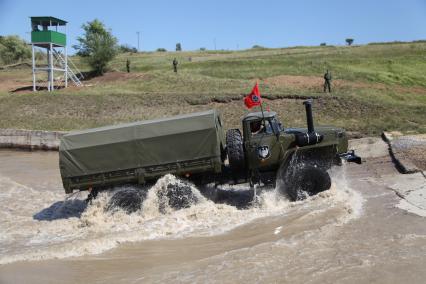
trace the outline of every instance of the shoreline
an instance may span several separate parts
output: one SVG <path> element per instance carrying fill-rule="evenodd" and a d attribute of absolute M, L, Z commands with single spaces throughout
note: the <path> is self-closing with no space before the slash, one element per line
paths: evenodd
<path fill-rule="evenodd" d="M 46 150 L 59 151 L 60 138 L 68 132 L 62 131 L 53 131 L 35 130 L 13 129 L 0 129 L 0 148 L 11 149 L 36 150 Z"/>

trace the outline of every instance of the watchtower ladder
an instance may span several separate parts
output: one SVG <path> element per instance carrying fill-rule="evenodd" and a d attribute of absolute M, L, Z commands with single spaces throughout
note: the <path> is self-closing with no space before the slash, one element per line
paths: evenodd
<path fill-rule="evenodd" d="M 84 76 L 71 60 L 68 56 L 67 61 L 67 62 L 61 54 L 61 53 L 54 49 L 53 50 L 53 56 L 54 56 L 57 63 L 64 69 L 66 69 L 68 78 L 64 78 L 64 80 L 70 79 L 76 86 L 81 86 L 83 85 L 80 80 L 80 79 L 84 79 Z M 69 66 L 72 65 L 72 68 Z"/>

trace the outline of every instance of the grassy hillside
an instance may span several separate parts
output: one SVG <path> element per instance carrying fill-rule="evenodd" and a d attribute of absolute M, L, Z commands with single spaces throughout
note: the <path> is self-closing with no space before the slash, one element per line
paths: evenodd
<path fill-rule="evenodd" d="M 255 81 L 259 79 L 260 89 L 265 98 L 266 105 L 278 112 L 285 126 L 302 126 L 305 122 L 301 97 L 314 97 L 315 118 L 318 124 L 333 124 L 364 135 L 373 135 L 385 130 L 399 130 L 405 132 L 426 133 L 426 43 L 381 44 L 347 47 L 300 47 L 280 49 L 261 49 L 238 51 L 121 54 L 110 65 L 112 72 L 100 78 L 95 78 L 85 82 L 87 86 L 82 88 L 70 88 L 50 94 L 46 92 L 8 92 L 7 86 L 31 85 L 31 76 L 29 68 L 0 71 L 0 128 L 19 128 L 68 130 L 164 116 L 213 108 L 217 108 L 222 111 L 227 127 L 238 127 L 240 119 L 247 111 L 242 104 L 241 95 L 249 92 Z M 322 75 L 327 68 L 332 71 L 334 91 L 332 95 L 322 93 Z M 171 62 L 175 56 L 180 61 L 178 74 L 173 73 Z M 89 70 L 80 58 L 72 59 L 82 70 Z M 131 60 L 131 74 L 124 73 L 126 58 Z"/>

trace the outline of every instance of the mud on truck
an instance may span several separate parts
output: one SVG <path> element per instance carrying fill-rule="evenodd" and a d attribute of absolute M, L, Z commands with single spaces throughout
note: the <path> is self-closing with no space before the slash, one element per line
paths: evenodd
<path fill-rule="evenodd" d="M 330 188 L 331 180 L 327 170 L 333 165 L 340 165 L 342 158 L 351 162 L 361 163 L 361 159 L 348 149 L 348 141 L 345 130 L 331 126 L 323 127 L 314 127 L 312 112 L 312 100 L 303 102 L 306 112 L 307 128 L 286 128 L 280 122 L 275 112 L 270 111 L 249 113 L 242 118 L 242 132 L 238 129 L 230 129 L 225 133 L 221 115 L 215 110 L 207 111 L 154 120 L 149 120 L 72 132 L 62 137 L 59 150 L 59 165 L 65 193 L 71 193 L 76 190 L 90 190 L 89 199 L 95 197 L 99 190 L 104 190 L 127 184 L 137 184 L 141 185 L 153 183 L 166 174 L 171 174 L 190 181 L 197 185 L 216 184 L 234 184 L 249 183 L 252 189 L 257 184 L 277 186 L 278 190 L 293 200 L 299 200 Z M 180 194 L 178 190 L 171 188 L 170 194 Z"/>

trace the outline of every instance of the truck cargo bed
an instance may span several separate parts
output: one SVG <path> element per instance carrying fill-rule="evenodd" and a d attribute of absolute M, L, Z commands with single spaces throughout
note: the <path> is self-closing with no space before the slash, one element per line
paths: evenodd
<path fill-rule="evenodd" d="M 167 173 L 184 174 L 189 174 L 201 172 L 220 172 L 222 164 L 221 154 L 225 144 L 221 120 L 219 114 L 214 110 L 161 119 L 136 122 L 72 132 L 62 137 L 59 149 L 59 159 L 60 169 L 65 191 L 69 193 L 76 189 L 82 190 L 92 187 L 117 184 L 128 182 L 137 182 L 142 183 L 146 180 L 156 178 Z"/>

